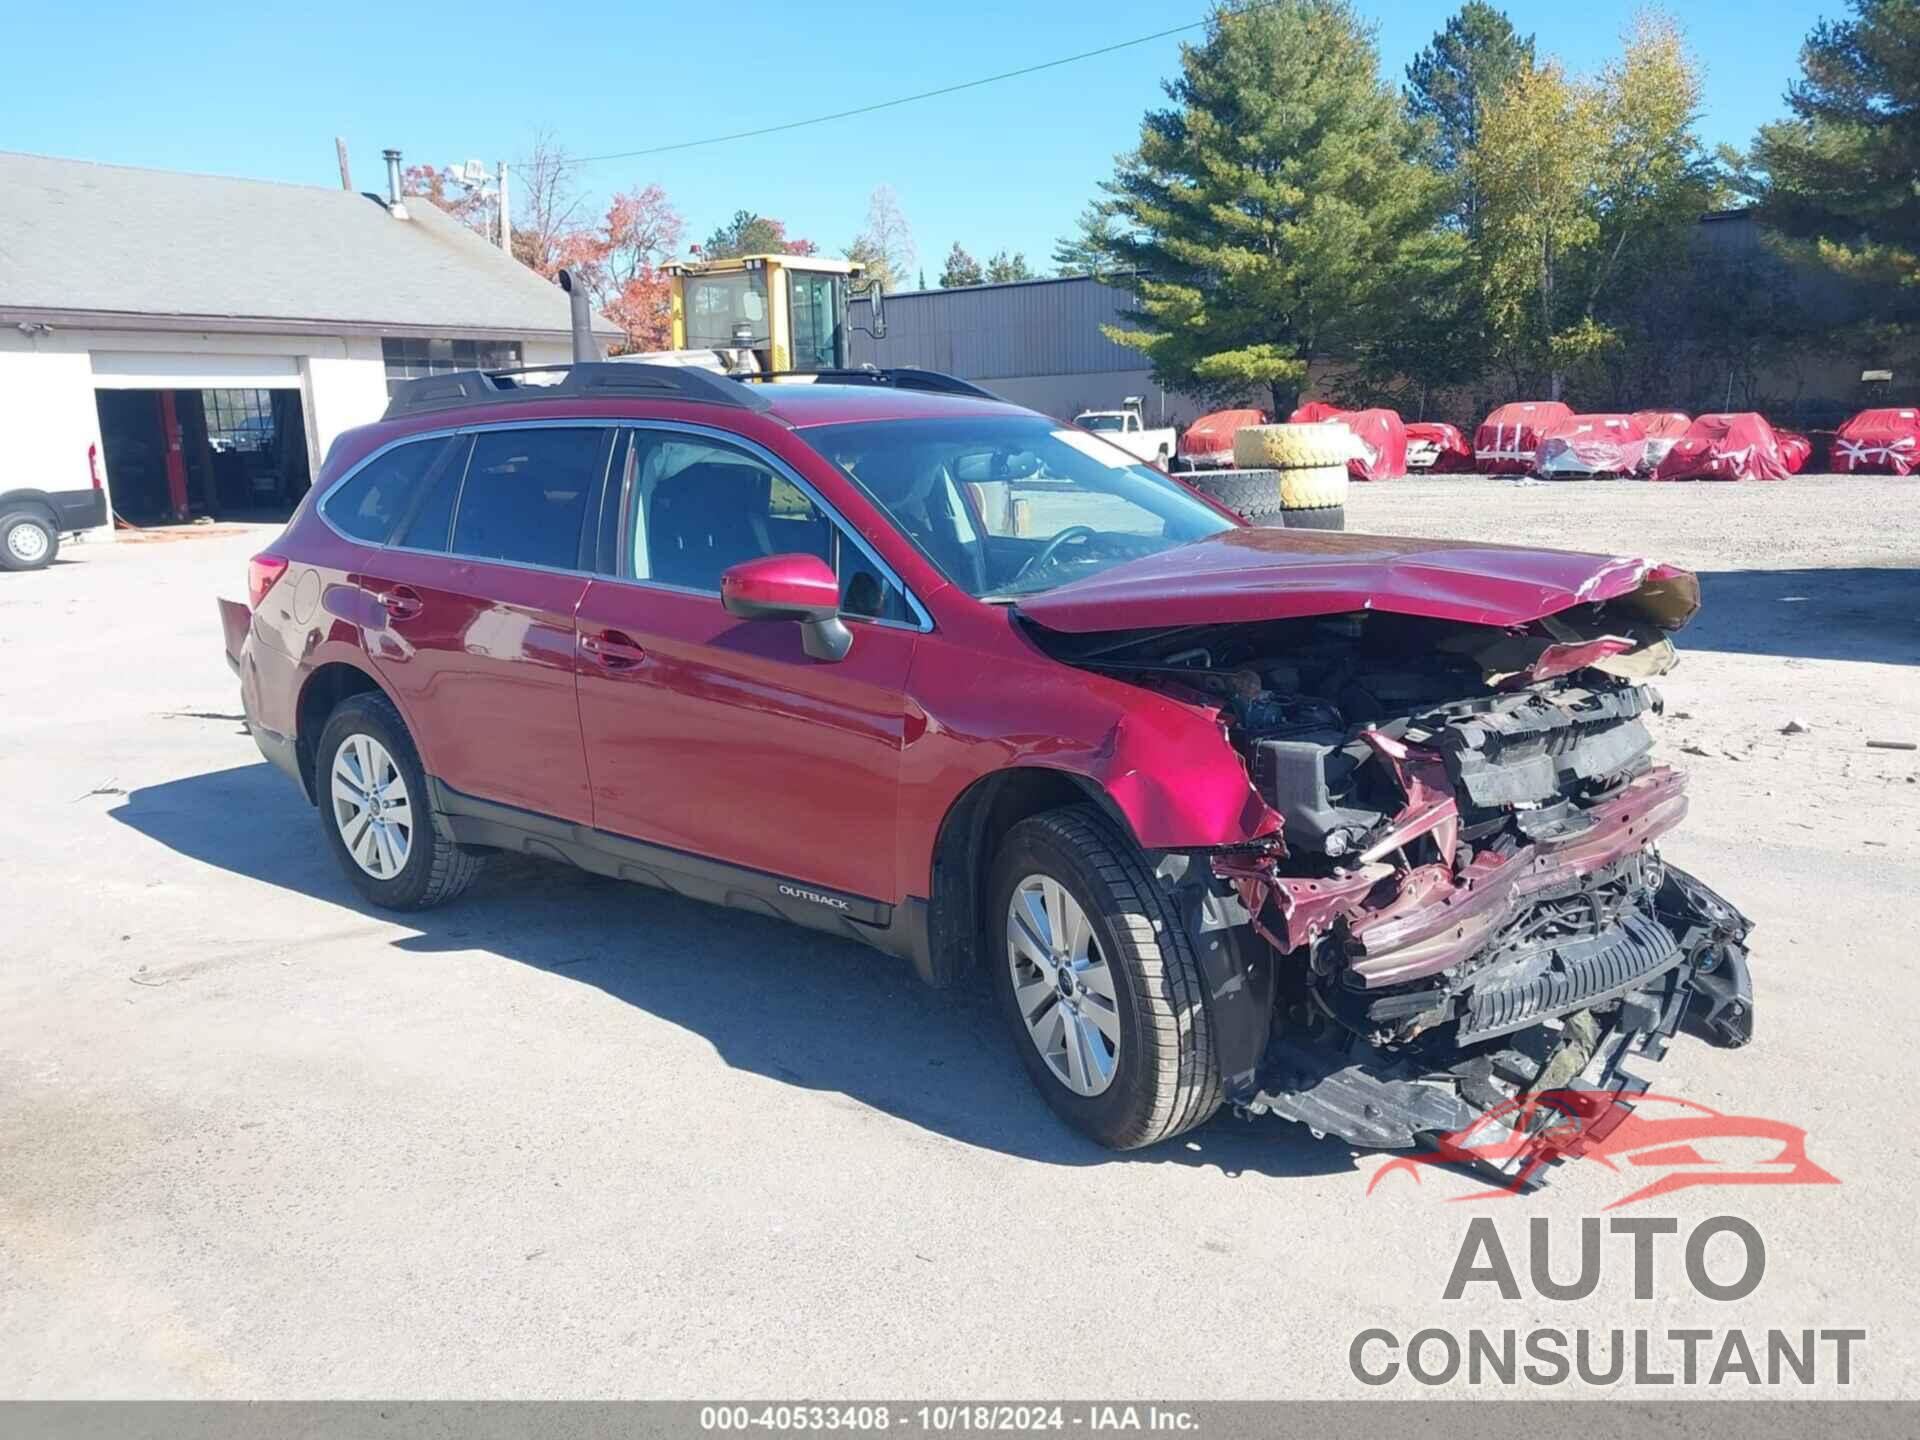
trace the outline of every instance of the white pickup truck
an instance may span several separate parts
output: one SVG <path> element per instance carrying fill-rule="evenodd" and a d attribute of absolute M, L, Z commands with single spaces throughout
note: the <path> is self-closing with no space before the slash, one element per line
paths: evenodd
<path fill-rule="evenodd" d="M 1173 427 L 1145 428 L 1142 412 L 1142 397 L 1128 396 L 1118 410 L 1089 410 L 1074 416 L 1074 423 L 1082 428 L 1096 433 L 1142 460 L 1166 470 L 1176 450 L 1176 432 Z"/>

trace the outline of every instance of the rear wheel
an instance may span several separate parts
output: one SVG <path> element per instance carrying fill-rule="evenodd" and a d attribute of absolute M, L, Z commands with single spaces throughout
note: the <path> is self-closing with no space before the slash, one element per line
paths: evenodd
<path fill-rule="evenodd" d="M 59 550 L 59 532 L 53 520 L 36 510 L 19 510 L 0 515 L 0 567 L 13 571 L 27 571 L 41 569 L 52 563 Z"/>
<path fill-rule="evenodd" d="M 396 708 L 384 695 L 363 693 L 349 697 L 329 716 L 316 749 L 316 778 L 321 816 L 328 843 L 351 883 L 367 900 L 386 908 L 408 910 L 429 908 L 452 899 L 466 889 L 481 867 L 481 858 L 456 844 L 436 809 L 416 750 Z"/>
<path fill-rule="evenodd" d="M 1104 1145 L 1126 1150 L 1156 1143 L 1204 1123 L 1220 1105 L 1222 1096 L 1198 969 L 1172 902 L 1155 879 L 1141 853 L 1092 805 L 1059 808 L 1019 822 L 1007 833 L 994 862 L 991 891 L 992 969 L 996 994 L 1023 1063 L 1048 1104 L 1064 1119 Z"/>

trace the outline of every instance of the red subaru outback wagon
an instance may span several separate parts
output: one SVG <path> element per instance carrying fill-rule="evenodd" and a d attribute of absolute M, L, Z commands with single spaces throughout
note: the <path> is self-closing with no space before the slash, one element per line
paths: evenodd
<path fill-rule="evenodd" d="M 1198 1125 L 1222 1107 L 1281 1115 L 1360 1146 L 1413 1147 L 1550 1086 L 1629 1095 L 1645 1085 L 1622 1061 L 1661 1053 L 1682 1022 L 1727 1045 L 1752 1033 L 1745 918 L 1656 849 L 1686 812 L 1685 778 L 1650 755 L 1656 676 L 1699 598 L 1692 575 L 1648 562 L 1509 547 L 1252 527 L 1096 437 L 926 372 L 875 372 L 840 383 L 754 383 L 663 365 L 584 362 L 547 377 L 463 372 L 402 385 L 383 421 L 342 436 L 287 531 L 249 569 L 249 607 L 222 601 L 226 644 L 257 745 L 317 806 L 327 846 L 368 901 L 401 910 L 452 900 L 494 852 L 527 853 L 828 930 L 907 959 L 930 984 L 949 985 L 983 964 L 1032 1080 L 1062 1117 L 1111 1147 L 1145 1146 Z"/>

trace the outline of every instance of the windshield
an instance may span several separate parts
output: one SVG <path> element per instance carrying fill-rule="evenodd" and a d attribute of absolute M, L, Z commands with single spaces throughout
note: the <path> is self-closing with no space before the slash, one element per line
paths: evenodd
<path fill-rule="evenodd" d="M 1125 417 L 1120 414 L 1088 414 L 1080 417 L 1077 423 L 1087 430 L 1099 432 L 1112 432 L 1123 431 L 1125 427 Z"/>
<path fill-rule="evenodd" d="M 769 344 L 769 333 L 764 271 L 728 272 L 687 278 L 684 288 L 684 315 L 687 347 L 722 349 L 739 347 L 756 348 Z"/>
<path fill-rule="evenodd" d="M 1178 483 L 1106 442 L 1035 415 L 982 414 L 974 417 L 832 425 L 802 429 L 799 436 L 849 476 L 947 578 L 977 597 L 998 602 L 1048 590 L 1129 561 L 1235 527 L 1234 523 Z"/>

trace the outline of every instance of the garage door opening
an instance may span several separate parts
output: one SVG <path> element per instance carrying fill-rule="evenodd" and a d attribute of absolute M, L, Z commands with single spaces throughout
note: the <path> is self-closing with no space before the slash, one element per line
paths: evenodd
<path fill-rule="evenodd" d="M 311 484 L 301 393 L 290 389 L 99 389 L 95 397 L 115 515 L 136 526 L 183 523 L 202 518 L 238 521 L 284 521 Z"/>

